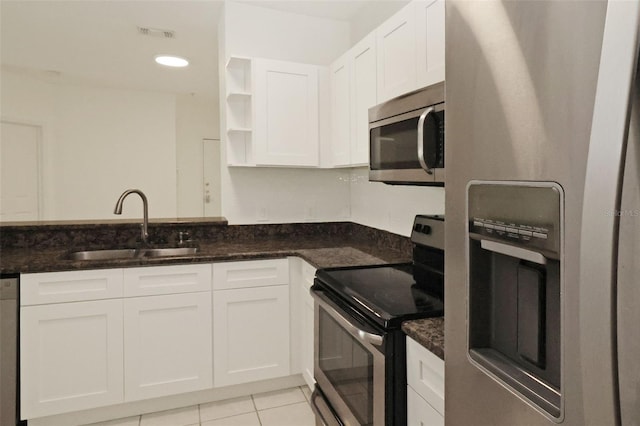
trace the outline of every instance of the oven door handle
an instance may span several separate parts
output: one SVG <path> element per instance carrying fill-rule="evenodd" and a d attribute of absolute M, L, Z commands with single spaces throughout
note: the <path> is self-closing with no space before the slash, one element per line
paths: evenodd
<path fill-rule="evenodd" d="M 422 168 L 429 174 L 433 174 L 433 170 L 426 164 L 424 149 L 424 124 L 426 119 L 429 115 L 435 111 L 433 107 L 429 107 L 420 116 L 418 123 L 417 135 L 417 151 L 418 159 Z"/>
<path fill-rule="evenodd" d="M 324 310 L 328 312 L 334 320 L 335 320 L 352 335 L 362 342 L 377 346 L 381 346 L 384 340 L 383 336 L 378 334 L 362 330 L 361 326 L 357 325 L 351 320 L 339 312 L 331 301 L 329 301 L 320 291 L 312 291 L 313 298 L 316 298 Z"/>

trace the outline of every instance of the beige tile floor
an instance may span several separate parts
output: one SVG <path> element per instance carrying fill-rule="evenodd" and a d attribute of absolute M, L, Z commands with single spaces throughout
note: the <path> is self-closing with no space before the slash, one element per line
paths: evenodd
<path fill-rule="evenodd" d="M 94 424 L 89 426 L 315 426 L 315 419 L 309 404 L 310 392 L 307 386 L 293 388 L 215 402 L 189 407 L 159 412 Z"/>

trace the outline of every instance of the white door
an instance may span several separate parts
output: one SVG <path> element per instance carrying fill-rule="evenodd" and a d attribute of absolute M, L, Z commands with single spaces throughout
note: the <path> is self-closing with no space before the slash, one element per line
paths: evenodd
<path fill-rule="evenodd" d="M 377 104 L 377 71 L 376 42 L 375 33 L 371 33 L 351 49 L 351 121 L 351 165 L 367 165 L 369 161 L 369 130 L 368 109 Z"/>
<path fill-rule="evenodd" d="M 245 383 L 290 375 L 289 285 L 276 286 L 214 291 L 214 383 L 216 387 Z"/>
<path fill-rule="evenodd" d="M 153 296 L 124 299 L 125 351 L 125 401 L 133 401 L 205 389 L 212 387 L 212 367 L 211 292 L 193 293 Z"/>
<path fill-rule="evenodd" d="M 220 155 L 220 140 L 214 139 L 202 139 L 203 193 L 203 217 L 216 217 L 221 215 L 221 189 L 220 166 L 221 162 Z"/>
<path fill-rule="evenodd" d="M 416 33 L 417 83 L 418 87 L 422 87 L 443 81 L 445 77 L 445 0 L 420 0 L 415 3 L 416 9 Z"/>
<path fill-rule="evenodd" d="M 350 165 L 351 123 L 350 92 L 350 66 L 347 53 L 333 63 L 330 68 L 331 78 L 331 130 L 332 128 L 331 151 L 332 165 L 337 166 Z"/>
<path fill-rule="evenodd" d="M 376 29 L 377 39 L 377 62 L 378 102 L 382 102 L 410 91 L 416 88 L 415 15 L 415 7 L 410 3 Z"/>
<path fill-rule="evenodd" d="M 1 128 L 0 143 L 0 221 L 21 221 L 38 220 L 40 216 L 41 148 L 41 127 L 31 125 L 2 121 L 0 124 Z"/>
<path fill-rule="evenodd" d="M 254 159 L 257 165 L 303 166 L 319 166 L 318 73 L 318 67 L 311 65 L 261 59 L 255 59 L 254 67 L 255 137 L 253 143 Z"/>
<path fill-rule="evenodd" d="M 123 402 L 123 339 L 122 300 L 105 300 L 21 307 L 20 361 L 21 383 L 21 418 L 28 419 L 110 405 Z"/>

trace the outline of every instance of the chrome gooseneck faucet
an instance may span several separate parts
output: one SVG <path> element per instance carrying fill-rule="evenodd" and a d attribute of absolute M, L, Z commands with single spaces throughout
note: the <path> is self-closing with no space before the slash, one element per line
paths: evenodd
<path fill-rule="evenodd" d="M 137 189 L 129 189 L 122 193 L 117 202 L 113 213 L 118 215 L 122 214 L 122 209 L 124 200 L 129 194 L 134 193 L 138 194 L 142 198 L 143 206 L 143 222 L 141 225 L 141 237 L 144 244 L 148 244 L 148 203 L 147 198 L 141 190 Z"/>

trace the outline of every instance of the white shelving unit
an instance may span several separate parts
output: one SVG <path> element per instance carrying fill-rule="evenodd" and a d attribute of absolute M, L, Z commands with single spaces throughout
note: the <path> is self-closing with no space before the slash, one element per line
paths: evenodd
<path fill-rule="evenodd" d="M 227 162 L 229 166 L 253 166 L 252 152 L 253 126 L 252 58 L 240 57 L 230 57 L 226 66 L 226 93 L 227 115 L 226 123 L 227 131 Z"/>

